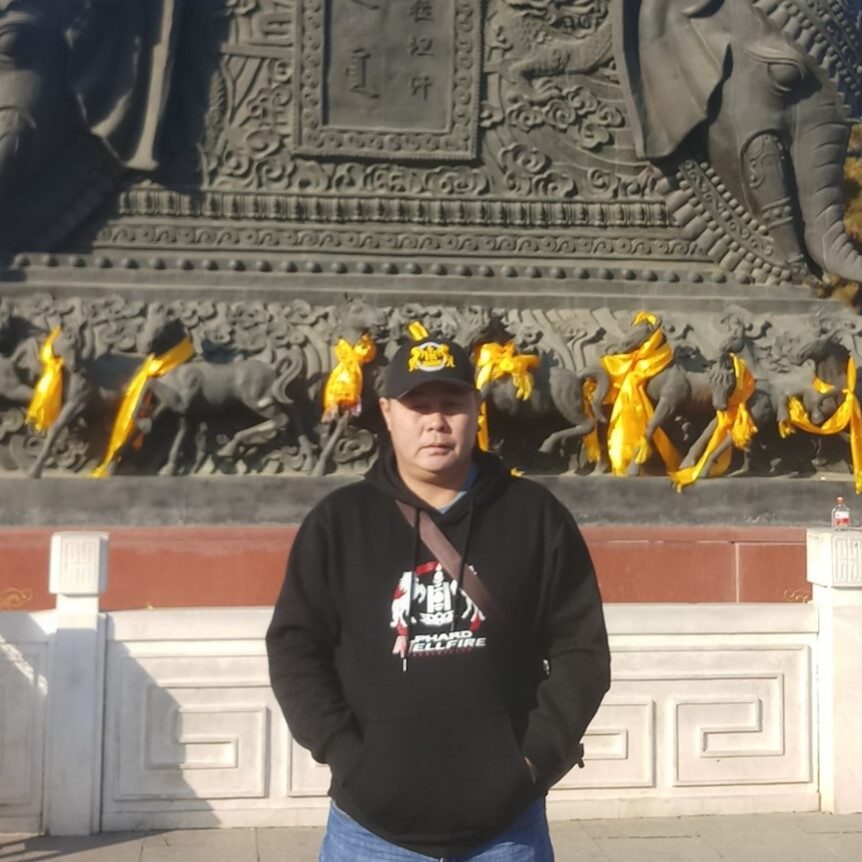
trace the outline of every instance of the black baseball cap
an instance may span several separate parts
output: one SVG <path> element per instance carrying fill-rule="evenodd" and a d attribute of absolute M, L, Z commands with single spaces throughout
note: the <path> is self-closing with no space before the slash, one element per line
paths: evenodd
<path fill-rule="evenodd" d="M 463 347 L 449 339 L 430 337 L 406 343 L 397 350 L 387 367 L 382 392 L 384 398 L 401 398 L 422 385 L 433 382 L 450 384 L 467 389 L 475 389 L 475 372 L 472 362 Z"/>

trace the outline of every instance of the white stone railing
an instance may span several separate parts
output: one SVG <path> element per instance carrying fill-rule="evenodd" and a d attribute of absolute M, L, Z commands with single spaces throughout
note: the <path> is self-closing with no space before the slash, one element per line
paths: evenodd
<path fill-rule="evenodd" d="M 106 587 L 107 538 L 100 534 L 62 533 L 53 539 L 50 585 L 58 600 L 55 612 L 0 614 L 0 830 L 82 834 L 100 830 L 323 823 L 329 773 L 291 740 L 269 688 L 263 638 L 270 608 L 190 609 L 101 613 L 98 596 Z M 587 768 L 568 774 L 549 794 L 550 815 L 557 818 L 803 810 L 862 811 L 862 743 L 854 732 L 862 707 L 862 688 L 856 681 L 862 654 L 862 532 L 809 531 L 809 578 L 815 586 L 813 604 L 681 605 L 652 604 L 606 605 L 613 655 L 613 686 L 585 738 Z"/>

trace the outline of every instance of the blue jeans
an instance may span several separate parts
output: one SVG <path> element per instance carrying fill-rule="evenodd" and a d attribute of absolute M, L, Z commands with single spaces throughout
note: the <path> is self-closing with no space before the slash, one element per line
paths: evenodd
<path fill-rule="evenodd" d="M 401 848 L 371 833 L 343 812 L 332 803 L 318 862 L 554 862 L 554 855 L 550 840 L 544 799 L 535 802 L 527 809 L 502 833 L 490 841 L 466 853 L 448 857 L 431 857 Z"/>

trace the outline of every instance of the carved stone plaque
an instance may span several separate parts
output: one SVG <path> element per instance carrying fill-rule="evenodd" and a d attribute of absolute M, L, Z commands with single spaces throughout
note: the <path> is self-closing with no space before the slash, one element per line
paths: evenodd
<path fill-rule="evenodd" d="M 476 157 L 479 81 L 481 69 L 481 23 L 480 0 L 302 0 L 298 26 L 300 30 L 296 60 L 296 152 L 324 156 L 390 157 L 396 152 L 400 159 L 468 160 Z"/>

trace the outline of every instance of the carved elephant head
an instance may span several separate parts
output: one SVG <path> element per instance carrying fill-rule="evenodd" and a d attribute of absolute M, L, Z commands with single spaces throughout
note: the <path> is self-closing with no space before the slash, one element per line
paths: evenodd
<path fill-rule="evenodd" d="M 156 166 L 159 125 L 168 92 L 181 0 L 152 0 L 129 2 L 122 0 L 0 0 L 0 196 L 28 187 L 31 180 L 58 156 L 75 136 L 87 131 L 100 138 L 115 157 L 127 167 L 148 170 Z"/>
<path fill-rule="evenodd" d="M 727 189 L 768 231 L 777 254 L 791 271 L 802 274 L 811 260 L 822 270 L 856 281 L 862 280 L 862 259 L 843 229 L 843 168 L 851 124 L 838 90 L 821 67 L 748 0 L 623 0 L 616 5 L 616 54 L 639 155 L 656 162 L 688 152 L 712 165 Z"/>

